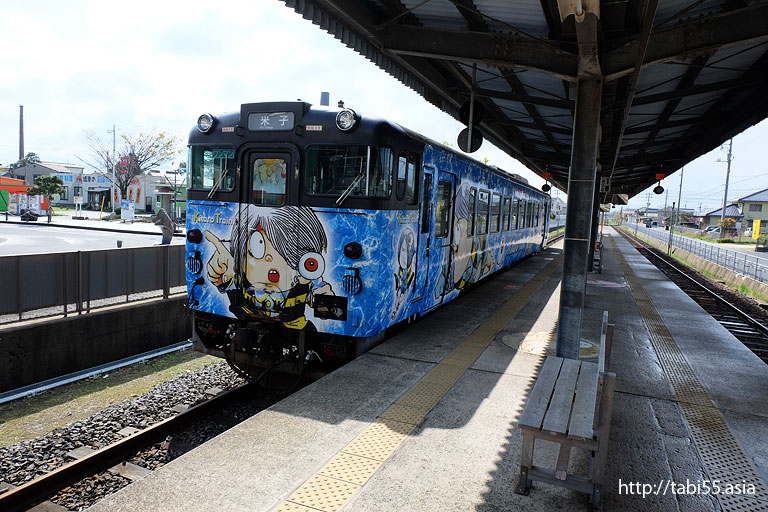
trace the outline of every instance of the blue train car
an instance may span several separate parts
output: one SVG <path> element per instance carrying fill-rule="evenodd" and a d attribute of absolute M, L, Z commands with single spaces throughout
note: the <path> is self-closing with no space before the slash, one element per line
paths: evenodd
<path fill-rule="evenodd" d="M 301 373 L 310 367 L 334 367 L 356 357 L 382 340 L 388 328 L 425 314 L 456 297 L 474 283 L 541 249 L 547 238 L 550 198 L 507 173 L 480 163 L 386 120 L 361 115 L 350 109 L 317 108 L 303 102 L 243 104 L 239 113 L 201 116 L 189 139 L 187 222 L 187 261 L 188 305 L 194 314 L 193 338 L 196 349 L 226 358 L 240 373 L 254 377 L 268 367 Z"/>

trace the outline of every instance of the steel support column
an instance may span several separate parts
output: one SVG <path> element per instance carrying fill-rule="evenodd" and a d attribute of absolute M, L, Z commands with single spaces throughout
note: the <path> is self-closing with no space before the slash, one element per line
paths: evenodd
<path fill-rule="evenodd" d="M 569 176 L 564 251 L 565 253 L 561 289 L 557 344 L 557 356 L 577 359 L 579 355 L 582 317 L 585 295 L 585 289 L 593 212 L 599 127 L 599 121 L 602 81 L 599 77 L 579 78 L 577 85 L 577 100 L 575 110 L 573 141 Z"/>
<path fill-rule="evenodd" d="M 599 179 L 597 179 L 597 175 L 599 174 L 599 164 L 598 163 L 594 185 L 593 194 L 592 217 L 590 234 L 590 238 L 588 258 L 588 271 L 594 271 L 594 258 L 595 248 L 599 232 L 600 206 Z"/>

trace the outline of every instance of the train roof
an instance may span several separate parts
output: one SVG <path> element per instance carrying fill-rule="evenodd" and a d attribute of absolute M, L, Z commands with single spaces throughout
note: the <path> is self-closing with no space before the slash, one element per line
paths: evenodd
<path fill-rule="evenodd" d="M 495 166 L 489 166 L 464 153 L 438 142 L 410 129 L 381 117 L 365 114 L 355 110 L 359 117 L 359 125 L 355 128 L 355 132 L 378 138 L 403 138 L 414 139 L 424 144 L 428 144 L 450 153 L 460 158 L 468 160 L 500 176 L 514 181 L 542 195 L 549 195 L 544 192 L 533 187 L 521 176 L 504 170 Z M 327 126 L 335 124 L 336 116 L 340 111 L 348 107 L 317 106 L 303 101 L 293 102 L 270 102 L 241 104 L 240 112 L 230 112 L 215 116 L 217 123 L 224 127 L 232 127 L 236 129 L 247 124 L 248 114 L 256 112 L 292 112 L 305 125 L 319 124 Z M 211 142 L 209 137 L 194 127 L 190 133 L 189 143 Z M 277 132 L 286 134 L 293 132 Z"/>

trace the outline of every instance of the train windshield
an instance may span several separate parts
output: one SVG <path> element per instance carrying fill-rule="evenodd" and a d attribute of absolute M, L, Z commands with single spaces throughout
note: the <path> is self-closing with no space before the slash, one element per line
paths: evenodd
<path fill-rule="evenodd" d="M 359 197 L 388 198 L 391 192 L 392 182 L 393 153 L 391 149 L 366 146 L 323 145 L 307 147 L 304 168 L 304 193 L 311 195 L 323 195 L 343 198 L 348 195 Z"/>
<path fill-rule="evenodd" d="M 225 191 L 231 191 L 235 184 L 235 152 L 233 148 L 217 148 L 193 146 L 190 150 L 188 183 L 191 189 L 200 190 L 209 190 L 214 189 Z"/>

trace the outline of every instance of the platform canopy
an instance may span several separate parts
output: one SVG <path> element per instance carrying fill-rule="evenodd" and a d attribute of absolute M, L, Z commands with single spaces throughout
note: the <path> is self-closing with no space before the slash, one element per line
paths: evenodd
<path fill-rule="evenodd" d="M 577 76 L 592 72 L 601 75 L 599 162 L 598 178 L 603 178 L 603 202 L 616 202 L 614 194 L 636 195 L 657 180 L 658 173 L 667 175 L 768 116 L 768 1 L 738 0 L 283 0 L 287 5 L 422 95 L 425 99 L 456 118 L 473 91 L 486 116 L 479 126 L 483 136 L 541 176 L 548 171 L 556 187 L 566 190 L 571 154 Z M 596 69 L 580 69 L 576 16 L 586 11 L 597 14 Z"/>

